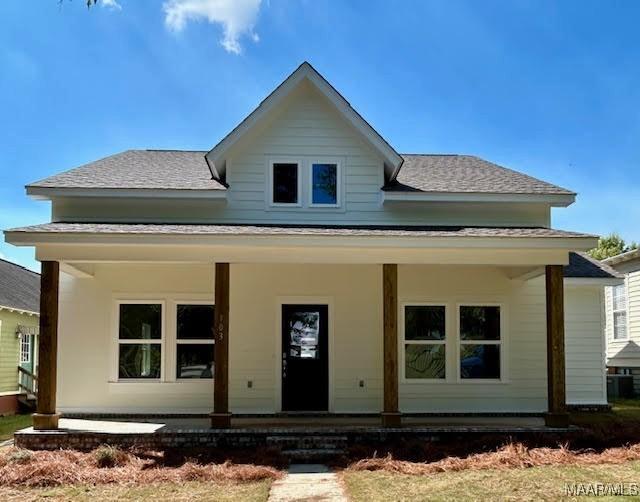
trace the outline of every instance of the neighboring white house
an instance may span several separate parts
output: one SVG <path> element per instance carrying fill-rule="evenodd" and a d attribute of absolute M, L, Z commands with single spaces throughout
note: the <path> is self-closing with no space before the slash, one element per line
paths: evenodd
<path fill-rule="evenodd" d="M 610 373 L 634 375 L 634 389 L 636 393 L 640 393 L 640 248 L 607 259 L 602 262 L 624 276 L 624 283 L 606 288 L 606 324 L 605 335 L 607 343 L 607 364 Z"/>
<path fill-rule="evenodd" d="M 603 286 L 620 280 L 580 253 L 598 244 L 594 236 L 550 228 L 551 208 L 571 205 L 575 193 L 470 155 L 401 155 L 364 120 L 334 88 L 305 62 L 267 97 L 242 123 L 208 152 L 140 150 L 120 153 L 26 186 L 29 195 L 52 202 L 52 222 L 4 232 L 8 243 L 34 247 L 43 265 L 43 294 L 48 307 L 42 318 L 41 397 L 36 428 L 56 427 L 58 413 L 212 413 L 213 425 L 228 425 L 230 414 L 297 412 L 381 413 L 385 424 L 397 424 L 403 413 L 546 413 L 549 424 L 566 424 L 566 404 L 606 404 L 602 296 Z M 566 370 L 563 346 L 566 317 Z"/>

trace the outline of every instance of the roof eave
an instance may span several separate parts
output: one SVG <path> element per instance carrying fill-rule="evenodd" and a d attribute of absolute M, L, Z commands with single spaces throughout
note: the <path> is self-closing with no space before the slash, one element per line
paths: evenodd
<path fill-rule="evenodd" d="M 226 235 L 188 234 L 70 232 L 52 232 L 16 230 L 6 230 L 4 234 L 6 242 L 18 246 L 34 246 L 50 244 L 132 244 L 168 245 L 195 244 L 205 245 L 210 244 L 219 244 L 260 246 L 268 242 L 273 245 L 309 245 L 313 246 L 330 245 L 377 247 L 381 246 L 390 247 L 451 248 L 463 248 L 540 249 L 575 251 L 592 249 L 597 243 L 597 238 L 593 236 L 549 237 L 508 237 L 502 236 L 494 237 L 460 236 L 456 237 L 440 236 L 364 236 L 298 235 L 252 234 L 242 235 L 230 234 Z"/>
<path fill-rule="evenodd" d="M 186 199 L 193 199 L 226 200 L 227 194 L 226 189 L 171 189 L 149 188 L 92 188 L 70 187 L 46 187 L 27 185 L 26 190 L 27 195 L 36 200 L 51 200 L 58 197 L 94 197 L 127 198 Z"/>
<path fill-rule="evenodd" d="M 640 247 L 617 255 L 603 260 L 601 262 L 607 265 L 612 266 L 627 262 L 635 259 L 640 258 Z"/>
<path fill-rule="evenodd" d="M 515 203 L 543 203 L 548 204 L 553 207 L 566 207 L 574 203 L 576 198 L 576 193 L 556 194 L 512 193 L 492 193 L 470 192 L 419 192 L 389 191 L 383 190 L 383 202 L 492 202 Z"/>

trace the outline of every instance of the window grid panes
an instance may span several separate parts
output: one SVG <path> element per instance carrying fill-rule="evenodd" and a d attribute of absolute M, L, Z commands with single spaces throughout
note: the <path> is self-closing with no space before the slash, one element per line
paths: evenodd
<path fill-rule="evenodd" d="M 23 333 L 21 336 L 20 347 L 20 364 L 29 364 L 31 361 L 31 344 L 32 336 L 28 334 Z"/>
<path fill-rule="evenodd" d="M 214 370 L 214 306 L 210 304 L 178 304 L 176 308 L 177 331 L 176 336 L 176 379 L 212 379 Z"/>
<path fill-rule="evenodd" d="M 617 285 L 612 287 L 613 299 L 613 310 L 617 311 L 626 309 L 626 288 L 624 284 L 620 284 L 622 285 Z"/>
<path fill-rule="evenodd" d="M 459 344 L 460 378 L 464 380 L 469 379 L 501 379 L 501 310 L 499 306 L 464 305 L 459 307 Z"/>
<path fill-rule="evenodd" d="M 446 307 L 442 305 L 405 305 L 404 310 L 404 373 L 406 379 L 446 379 Z"/>
<path fill-rule="evenodd" d="M 627 339 L 627 314 L 626 309 L 627 305 L 626 290 L 625 284 L 612 286 L 612 299 L 613 321 L 613 335 L 614 339 Z"/>
<path fill-rule="evenodd" d="M 118 329 L 119 333 L 118 348 L 118 378 L 123 380 L 130 379 L 161 379 L 162 355 L 162 303 L 119 303 Z"/>

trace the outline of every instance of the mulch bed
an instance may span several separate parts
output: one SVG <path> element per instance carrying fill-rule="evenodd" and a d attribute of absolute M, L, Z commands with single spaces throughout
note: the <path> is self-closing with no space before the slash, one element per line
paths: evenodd
<path fill-rule="evenodd" d="M 69 450 L 47 451 L 32 451 L 12 448 L 0 453 L 0 486 L 14 486 L 43 487 L 78 484 L 94 485 L 111 483 L 128 485 L 164 482 L 180 483 L 190 481 L 239 482 L 258 481 L 268 479 L 278 479 L 283 475 L 282 471 L 270 466 L 249 464 L 235 464 L 229 461 L 222 463 L 203 463 L 196 458 L 186 459 L 182 462 L 171 456 L 161 452 L 141 452 L 125 451 L 110 447 L 100 447 L 92 452 L 86 453 Z"/>
<path fill-rule="evenodd" d="M 521 443 L 510 443 L 493 452 L 479 453 L 470 455 L 465 458 L 452 456 L 434 462 L 414 462 L 394 459 L 391 455 L 381 458 L 371 458 L 359 460 L 348 466 L 348 470 L 363 471 L 383 471 L 413 475 L 419 475 L 466 470 L 525 468 L 540 466 L 559 465 L 580 465 L 617 464 L 634 460 L 640 460 L 640 444 L 635 444 L 625 447 L 610 448 L 600 452 L 590 450 L 574 451 L 564 446 L 556 448 L 545 447 L 535 448 L 529 448 Z"/>

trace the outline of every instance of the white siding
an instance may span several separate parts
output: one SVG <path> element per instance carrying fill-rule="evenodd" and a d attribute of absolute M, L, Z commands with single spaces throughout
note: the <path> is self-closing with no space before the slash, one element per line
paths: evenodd
<path fill-rule="evenodd" d="M 565 340 L 567 403 L 572 404 L 607 404 L 606 391 L 604 341 L 602 332 L 604 324 L 604 311 L 602 303 L 603 289 L 597 286 L 567 286 L 565 290 Z"/>
<path fill-rule="evenodd" d="M 381 203 L 384 180 L 382 159 L 318 91 L 304 84 L 289 96 L 284 103 L 263 126 L 247 134 L 230 153 L 227 165 L 228 203 L 207 201 L 93 199 L 89 198 L 61 198 L 53 201 L 52 217 L 53 221 L 116 221 L 264 223 L 388 224 L 549 226 L 549 206 L 545 204 L 471 203 Z M 301 208 L 272 209 L 268 205 L 269 160 L 284 158 L 303 162 L 302 198 L 305 203 Z M 342 207 L 337 209 L 304 207 L 308 196 L 308 164 L 317 160 L 338 161 L 342 164 L 344 190 Z"/>
<path fill-rule="evenodd" d="M 627 289 L 627 318 L 628 340 L 614 340 L 613 335 L 612 292 L 611 287 L 607 287 L 605 292 L 606 320 L 605 332 L 607 343 L 607 365 L 613 367 L 640 367 L 640 265 L 637 261 L 617 266 L 618 271 L 625 274 L 625 281 Z"/>
<path fill-rule="evenodd" d="M 382 405 L 382 312 L 381 266 L 375 265 L 231 265 L 230 405 L 233 412 L 274 412 L 279 410 L 279 303 L 328 302 L 330 311 L 330 394 L 332 412 L 379 412 Z M 114 303 L 117 298 L 166 300 L 166 378 L 170 380 L 174 363 L 170 329 L 172 299 L 212 299 L 213 272 L 211 265 L 103 265 L 97 265 L 95 279 L 77 279 L 62 275 L 59 354 L 59 406 L 62 411 L 111 412 L 209 412 L 212 405 L 212 381 L 114 383 L 115 349 Z M 449 383 L 400 383 L 400 405 L 403 412 L 539 412 L 546 410 L 546 371 L 544 286 L 540 279 L 527 282 L 510 281 L 499 268 L 467 266 L 399 266 L 399 301 L 444 302 L 450 306 L 449 315 L 455 318 L 455 305 L 466 302 L 501 302 L 506 322 L 503 365 L 504 383 L 461 383 L 455 381 L 457 347 L 454 333 L 455 319 L 449 323 Z M 567 319 L 578 328 L 567 327 L 569 401 L 601 403 L 602 389 L 596 378 L 602 361 L 602 351 L 598 352 L 596 326 L 599 318 L 586 303 L 592 302 L 597 309 L 597 297 L 586 291 L 574 299 L 572 290 L 567 292 Z"/>

